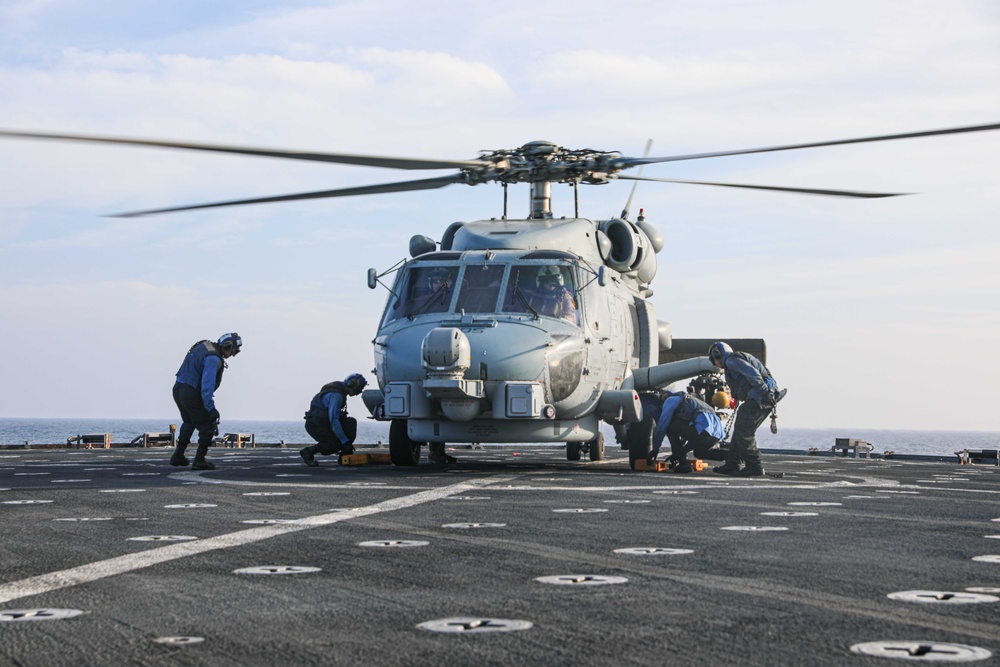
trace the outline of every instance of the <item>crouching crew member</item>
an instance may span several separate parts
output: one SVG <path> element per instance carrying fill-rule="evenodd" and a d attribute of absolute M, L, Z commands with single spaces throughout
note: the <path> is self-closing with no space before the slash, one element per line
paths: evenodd
<path fill-rule="evenodd" d="M 655 458 L 661 447 L 664 436 L 668 438 L 671 448 L 671 457 L 676 463 L 674 473 L 692 473 L 693 469 L 685 454 L 692 448 L 697 458 L 722 460 L 721 450 L 713 450 L 724 434 L 723 426 L 713 407 L 688 392 L 665 392 L 653 436 L 651 457 Z"/>
<path fill-rule="evenodd" d="M 366 378 L 357 373 L 349 375 L 343 382 L 332 382 L 324 385 L 311 401 L 310 408 L 305 414 L 305 429 L 318 444 L 301 449 L 300 454 L 307 466 L 318 466 L 318 462 L 314 458 L 316 454 L 329 455 L 336 453 L 346 455 L 354 453 L 353 443 L 357 436 L 357 421 L 347 415 L 346 398 L 360 394 L 367 384 Z"/>
<path fill-rule="evenodd" d="M 217 432 L 220 415 L 214 403 L 214 392 L 220 386 L 226 365 L 224 360 L 234 356 L 240 352 L 242 341 L 239 335 L 234 332 L 225 334 L 215 342 L 204 340 L 195 343 L 188 351 L 177 374 L 173 390 L 173 398 L 180 412 L 182 422 L 179 432 L 175 451 L 170 460 L 171 466 L 186 466 L 191 464 L 193 470 L 214 470 L 214 464 L 205 460 L 208 448 Z M 198 445 L 193 464 L 183 455 L 196 428 L 198 432 Z"/>
<path fill-rule="evenodd" d="M 728 455 L 724 465 L 713 468 L 716 473 L 745 477 L 759 477 L 764 475 L 760 454 L 756 444 L 755 433 L 764 420 L 786 393 L 787 389 L 779 389 L 769 370 L 755 357 L 745 352 L 736 352 L 725 342 L 714 342 L 709 349 L 708 357 L 715 366 L 725 371 L 726 382 L 732 390 L 734 397 L 741 402 L 737 410 Z M 746 464 L 741 470 L 741 462 Z"/>

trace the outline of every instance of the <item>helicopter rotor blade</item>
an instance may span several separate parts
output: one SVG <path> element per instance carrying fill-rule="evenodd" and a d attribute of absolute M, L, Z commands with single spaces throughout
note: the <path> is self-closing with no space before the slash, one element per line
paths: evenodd
<path fill-rule="evenodd" d="M 801 188 L 713 182 L 692 180 L 659 178 L 624 175 L 615 175 L 608 178 L 626 180 L 664 182 L 668 183 L 691 184 L 772 191 L 854 198 L 880 198 L 902 196 L 911 193 L 885 193 L 808 188 Z"/>
<path fill-rule="evenodd" d="M 631 206 L 638 184 L 638 178 L 634 183 L 625 206 L 620 217 L 627 221 Z M 648 157 L 654 141 L 650 138 L 647 142 L 643 155 L 643 157 Z M 645 165 L 640 165 L 639 171 L 637 172 L 636 176 L 641 176 L 643 169 Z"/>
<path fill-rule="evenodd" d="M 170 148 L 310 161 L 410 170 L 459 168 L 460 169 L 480 169 L 484 167 L 484 162 L 475 160 L 445 160 L 333 153 L 300 151 L 184 142 L 139 139 L 119 137 L 0 130 L 0 137 L 87 142 L 161 148 Z"/>
<path fill-rule="evenodd" d="M 647 164 L 708 158 L 739 155 L 792 150 L 849 144 L 885 141 L 951 134 L 955 134 L 995 130 L 1000 129 L 1000 123 L 962 127 L 859 138 L 749 149 L 649 158 L 623 158 L 618 162 L 624 169 Z"/>
<path fill-rule="evenodd" d="M 124 218 L 132 218 L 172 212 L 243 205 L 323 198 L 340 197 L 433 189 L 444 187 L 453 184 L 467 182 L 463 173 L 455 175 L 426 179 L 312 192 L 247 199 L 137 211 L 107 215 L 107 217 Z"/>

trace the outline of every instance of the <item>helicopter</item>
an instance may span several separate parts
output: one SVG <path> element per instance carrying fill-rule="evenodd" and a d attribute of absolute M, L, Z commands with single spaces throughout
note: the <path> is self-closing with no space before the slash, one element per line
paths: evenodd
<path fill-rule="evenodd" d="M 389 294 L 373 341 L 377 389 L 365 389 L 362 398 L 373 420 L 388 422 L 390 459 L 397 467 L 418 465 L 423 445 L 451 443 L 565 443 L 567 460 L 581 460 L 584 450 L 593 462 L 606 457 L 602 421 L 612 426 L 633 467 L 650 454 L 654 421 L 642 403 L 676 381 L 694 378 L 693 386 L 720 386 L 706 352 L 713 340 L 722 340 L 766 363 L 766 341 L 752 338 L 679 339 L 672 336 L 670 323 L 657 320 L 650 298 L 664 239 L 641 211 L 632 220 L 630 208 L 639 181 L 675 183 L 854 198 L 882 198 L 904 194 L 712 182 L 642 176 L 643 167 L 651 164 L 995 130 L 1000 123 L 839 140 L 660 157 L 634 157 L 611 151 L 564 148 L 549 141 L 533 141 L 516 148 L 484 151 L 469 161 L 301 151 L 75 134 L 0 130 L 0 138 L 72 141 L 191 150 L 407 170 L 458 170 L 443 176 L 390 183 L 127 212 L 113 215 L 124 218 L 227 206 L 437 189 L 452 185 L 498 183 L 504 188 L 502 216 L 448 225 L 438 240 L 418 233 L 409 240 L 409 255 L 385 271 L 368 269 L 368 288 L 384 287 Z M 604 184 L 617 180 L 633 181 L 633 189 L 620 215 L 603 220 L 580 217 L 578 186 Z M 574 195 L 574 216 L 554 217 L 551 206 L 552 184 L 571 184 Z M 523 218 L 508 218 L 508 187 L 517 184 L 529 185 L 529 214 Z M 638 167 L 636 175 L 622 173 Z"/>

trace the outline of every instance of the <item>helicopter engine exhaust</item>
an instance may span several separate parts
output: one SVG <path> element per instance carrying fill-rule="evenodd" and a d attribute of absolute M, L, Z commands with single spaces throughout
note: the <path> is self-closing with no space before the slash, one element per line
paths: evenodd
<path fill-rule="evenodd" d="M 432 399 L 439 399 L 443 414 L 450 420 L 462 422 L 470 421 L 481 413 L 484 394 L 483 380 L 468 380 L 463 377 L 471 364 L 471 348 L 468 338 L 460 329 L 451 327 L 438 327 L 431 330 L 422 341 L 422 358 L 427 377 L 423 384 L 424 389 Z"/>

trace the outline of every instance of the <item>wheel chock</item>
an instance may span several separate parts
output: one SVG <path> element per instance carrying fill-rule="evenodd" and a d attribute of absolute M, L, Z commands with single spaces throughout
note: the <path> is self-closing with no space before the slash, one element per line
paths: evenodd
<path fill-rule="evenodd" d="M 674 469 L 673 466 L 664 461 L 656 461 L 650 462 L 645 459 L 637 459 L 635 462 L 634 470 L 648 472 L 663 472 Z M 708 464 L 704 461 L 699 459 L 695 459 L 690 461 L 691 466 L 695 472 L 701 472 L 708 468 Z"/>
<path fill-rule="evenodd" d="M 370 465 L 377 464 L 387 464 L 391 463 L 390 454 L 386 453 L 357 453 L 346 455 L 339 457 L 339 461 L 340 465 L 347 466 Z"/>

